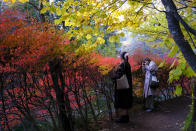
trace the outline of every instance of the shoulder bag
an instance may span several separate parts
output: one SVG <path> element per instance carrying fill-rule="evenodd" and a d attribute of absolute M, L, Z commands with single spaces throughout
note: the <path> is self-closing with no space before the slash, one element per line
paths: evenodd
<path fill-rule="evenodd" d="M 151 75 L 150 82 L 150 88 L 155 90 L 156 89 L 159 87 L 159 83 L 158 78 L 156 82 L 154 79 L 153 81 L 152 76 L 156 75 L 152 73 Z"/>
<path fill-rule="evenodd" d="M 128 79 L 127 78 L 126 74 L 123 74 L 123 76 L 115 81 L 117 81 L 117 88 L 115 88 L 119 90 L 122 89 L 128 89 L 129 87 Z"/>

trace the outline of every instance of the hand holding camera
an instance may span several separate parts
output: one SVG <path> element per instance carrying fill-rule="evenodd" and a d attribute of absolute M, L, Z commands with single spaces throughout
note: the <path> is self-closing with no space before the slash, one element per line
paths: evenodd
<path fill-rule="evenodd" d="M 146 64 L 146 62 L 144 62 L 143 61 L 142 66 L 145 66 Z"/>

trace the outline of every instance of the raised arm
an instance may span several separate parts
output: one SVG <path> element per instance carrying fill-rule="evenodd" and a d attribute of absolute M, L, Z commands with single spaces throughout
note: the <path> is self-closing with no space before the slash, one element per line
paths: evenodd
<path fill-rule="evenodd" d="M 149 65 L 145 65 L 144 69 L 145 67 L 145 70 L 152 71 L 157 71 L 158 69 L 156 65 L 152 60 Z"/>
<path fill-rule="evenodd" d="M 154 62 L 152 60 L 152 64 L 149 65 L 149 70 L 152 71 L 157 71 L 158 69 L 158 68 Z"/>

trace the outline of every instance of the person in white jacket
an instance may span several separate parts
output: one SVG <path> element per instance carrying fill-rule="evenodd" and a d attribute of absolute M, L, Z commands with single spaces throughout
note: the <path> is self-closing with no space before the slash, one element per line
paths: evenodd
<path fill-rule="evenodd" d="M 154 62 L 148 58 L 144 58 L 144 61 L 142 65 L 143 72 L 145 73 L 144 89 L 144 91 L 143 96 L 145 101 L 144 106 L 146 110 L 146 112 L 151 112 L 154 108 L 154 99 L 153 101 L 154 97 L 153 99 L 155 92 L 155 90 L 150 88 L 150 83 L 153 79 L 153 81 L 158 81 L 156 75 L 155 75 L 158 69 L 155 63 L 156 62 Z"/>

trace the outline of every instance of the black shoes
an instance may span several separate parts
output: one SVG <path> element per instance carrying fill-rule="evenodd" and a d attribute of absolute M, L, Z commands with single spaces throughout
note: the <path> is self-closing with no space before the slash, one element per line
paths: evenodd
<path fill-rule="evenodd" d="M 129 121 L 129 116 L 128 115 L 124 115 L 114 121 L 117 123 L 128 123 Z"/>

